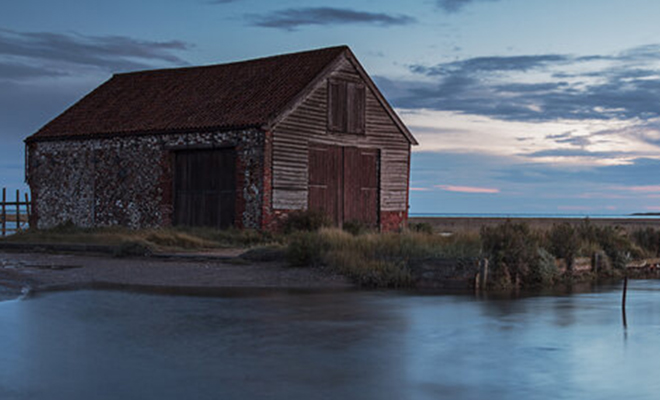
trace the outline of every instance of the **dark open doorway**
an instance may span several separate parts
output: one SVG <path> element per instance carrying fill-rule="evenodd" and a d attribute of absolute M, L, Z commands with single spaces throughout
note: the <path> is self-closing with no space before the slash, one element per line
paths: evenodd
<path fill-rule="evenodd" d="M 178 151 L 175 155 L 175 173 L 174 224 L 181 226 L 198 226 L 218 228 L 226 228 L 234 225 L 235 213 L 236 189 L 236 153 L 234 148 L 223 148 L 221 149 L 190 150 Z"/>

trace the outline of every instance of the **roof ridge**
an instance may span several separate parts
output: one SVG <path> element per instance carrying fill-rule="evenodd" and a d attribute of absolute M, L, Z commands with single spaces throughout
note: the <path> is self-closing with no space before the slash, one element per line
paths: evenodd
<path fill-rule="evenodd" d="M 289 53 L 283 53 L 274 55 L 248 59 L 237 61 L 232 61 L 224 63 L 191 66 L 168 68 L 161 68 L 145 70 L 133 71 L 112 74 L 115 77 L 164 72 L 169 72 L 186 71 L 198 69 L 207 69 L 219 67 L 224 67 L 232 65 L 236 65 L 262 62 L 266 60 L 274 60 L 279 58 L 324 52 L 329 52 L 333 50 L 340 51 L 350 50 L 349 45 L 336 45 L 338 46 L 333 46 L 295 52 Z"/>

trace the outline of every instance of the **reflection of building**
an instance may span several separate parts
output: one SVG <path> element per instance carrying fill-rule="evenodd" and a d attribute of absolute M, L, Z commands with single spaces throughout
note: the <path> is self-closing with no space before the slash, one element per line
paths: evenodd
<path fill-rule="evenodd" d="M 269 229 L 290 211 L 309 209 L 325 211 L 339 224 L 351 219 L 394 230 L 407 220 L 410 148 L 416 141 L 380 93 L 348 47 L 343 46 L 220 65 L 117 74 L 27 139 L 27 178 L 33 194 L 35 224 L 43 228 L 69 221 L 81 226 L 121 225 L 139 227 L 178 225 L 231 226 Z"/>

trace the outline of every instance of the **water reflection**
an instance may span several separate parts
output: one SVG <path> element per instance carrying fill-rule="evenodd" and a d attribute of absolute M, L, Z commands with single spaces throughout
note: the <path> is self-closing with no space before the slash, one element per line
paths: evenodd
<path fill-rule="evenodd" d="M 0 303 L 0 398 L 67 399 L 173 399 L 184 398 L 207 399 L 437 399 L 655 398 L 660 386 L 657 380 L 655 355 L 660 349 L 660 283 L 653 281 L 629 282 L 627 341 L 622 340 L 620 286 L 603 287 L 591 293 L 511 299 L 479 299 L 469 296 L 424 296 L 387 292 L 345 292 L 308 294 L 276 292 L 212 298 L 152 295 L 118 292 L 78 292 L 51 294 L 28 300 Z"/>

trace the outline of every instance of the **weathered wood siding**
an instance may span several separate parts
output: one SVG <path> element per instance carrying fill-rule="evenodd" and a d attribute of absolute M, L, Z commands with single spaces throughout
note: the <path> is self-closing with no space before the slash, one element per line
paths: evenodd
<path fill-rule="evenodd" d="M 410 144 L 372 92 L 366 86 L 366 134 L 335 134 L 328 131 L 328 83 L 326 79 L 319 82 L 306 99 L 277 125 L 273 131 L 273 208 L 287 210 L 306 209 L 308 198 L 308 151 L 310 142 L 378 149 L 380 150 L 380 211 L 407 211 L 408 167 Z M 361 77 L 349 60 L 345 59 L 329 74 L 328 79 L 344 79 L 356 82 L 361 81 Z"/>

